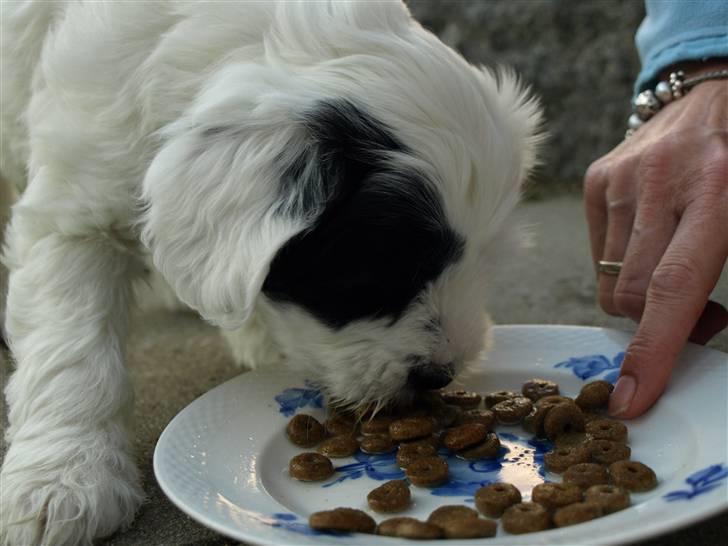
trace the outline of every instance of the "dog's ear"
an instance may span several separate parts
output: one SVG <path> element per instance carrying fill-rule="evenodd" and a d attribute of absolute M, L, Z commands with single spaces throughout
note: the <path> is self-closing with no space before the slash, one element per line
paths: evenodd
<path fill-rule="evenodd" d="M 144 206 L 142 240 L 152 252 L 154 263 L 182 300 L 211 322 L 227 328 L 239 327 L 249 317 L 266 276 L 270 262 L 283 244 L 310 224 L 317 215 L 317 204 L 325 200 L 315 182 L 291 184 L 285 178 L 293 176 L 303 180 L 311 174 L 306 159 L 308 142 L 305 127 L 295 119 L 306 99 L 280 91 L 290 85 L 287 75 L 247 64 L 223 72 L 200 96 L 190 111 L 159 134 L 165 141 L 151 163 L 144 179 L 142 201 Z"/>

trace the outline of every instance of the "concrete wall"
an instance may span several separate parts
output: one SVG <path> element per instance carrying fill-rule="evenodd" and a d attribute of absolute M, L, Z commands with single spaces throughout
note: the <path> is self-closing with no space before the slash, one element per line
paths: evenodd
<path fill-rule="evenodd" d="M 632 83 L 639 69 L 639 62 L 634 45 L 634 34 L 644 14 L 643 0 L 407 0 L 410 8 L 417 19 L 472 62 L 485 65 L 504 64 L 513 66 L 542 98 L 551 137 L 544 156 L 546 163 L 536 175 L 536 180 L 544 189 L 565 182 L 578 187 L 585 170 L 591 161 L 608 151 L 622 139 L 630 109 Z"/>

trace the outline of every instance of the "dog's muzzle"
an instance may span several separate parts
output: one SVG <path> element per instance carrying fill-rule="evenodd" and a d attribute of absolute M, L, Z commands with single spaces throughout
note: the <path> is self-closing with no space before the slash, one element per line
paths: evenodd
<path fill-rule="evenodd" d="M 422 364 L 412 368 L 408 374 L 407 385 L 414 390 L 429 390 L 442 388 L 449 384 L 454 378 L 454 366 L 452 363 L 448 364 L 431 364 Z"/>

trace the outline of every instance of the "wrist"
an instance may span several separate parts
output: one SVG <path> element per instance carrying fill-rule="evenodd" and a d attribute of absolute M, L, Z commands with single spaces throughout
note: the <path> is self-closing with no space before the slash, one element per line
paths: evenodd
<path fill-rule="evenodd" d="M 658 75 L 659 81 L 667 81 L 670 74 L 681 70 L 685 74 L 686 80 L 711 72 L 728 69 L 728 58 L 711 58 L 703 61 L 687 61 L 676 63 L 662 70 Z"/>

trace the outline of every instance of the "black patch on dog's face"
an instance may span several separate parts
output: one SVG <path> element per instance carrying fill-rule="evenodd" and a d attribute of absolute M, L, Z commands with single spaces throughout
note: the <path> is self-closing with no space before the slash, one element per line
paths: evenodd
<path fill-rule="evenodd" d="M 300 216 L 319 211 L 314 226 L 287 242 L 274 259 L 262 290 L 272 300 L 297 304 L 331 327 L 341 327 L 355 320 L 367 318 L 389 318 L 395 322 L 423 289 L 462 254 L 463 241 L 447 224 L 439 195 L 419 171 L 404 166 L 392 156 L 411 153 L 395 138 L 390 130 L 351 102 L 350 101 L 323 102 L 305 115 L 303 121 L 311 136 L 311 146 L 286 168 L 281 179 L 281 199 L 288 204 L 279 213 Z"/>

